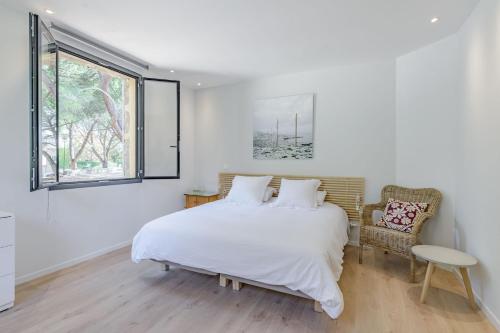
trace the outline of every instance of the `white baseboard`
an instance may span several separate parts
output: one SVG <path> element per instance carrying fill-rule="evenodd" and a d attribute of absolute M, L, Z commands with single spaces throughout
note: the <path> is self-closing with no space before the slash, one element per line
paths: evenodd
<path fill-rule="evenodd" d="M 49 274 L 54 272 L 80 263 L 85 261 L 108 253 L 126 246 L 132 245 L 130 240 L 128 241 L 122 242 L 106 248 L 101 249 L 83 256 L 72 259 L 37 271 L 30 273 L 26 274 L 16 278 L 16 285 L 27 282 L 32 280 Z"/>
<path fill-rule="evenodd" d="M 479 297 L 475 290 L 473 290 L 474 298 L 478 306 L 495 328 L 500 332 L 500 322 L 499 318 L 495 315 L 487 305 L 483 303 L 482 299 Z M 452 271 L 456 276 L 459 281 L 462 281 L 462 277 L 461 274 L 457 268 L 453 268 Z"/>
<path fill-rule="evenodd" d="M 497 330 L 498 331 L 500 332 L 500 322 L 499 318 L 495 315 L 487 305 L 483 303 L 482 299 L 481 299 L 473 289 L 473 293 L 477 304 L 480 308 L 487 318 Z"/>

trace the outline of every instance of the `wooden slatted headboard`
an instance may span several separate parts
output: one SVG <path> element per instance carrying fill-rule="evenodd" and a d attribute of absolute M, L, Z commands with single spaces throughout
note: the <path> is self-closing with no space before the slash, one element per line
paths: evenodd
<path fill-rule="evenodd" d="M 279 190 L 281 182 L 281 178 L 292 179 L 318 179 L 322 182 L 319 190 L 323 190 L 327 191 L 327 195 L 325 201 L 333 203 L 343 208 L 348 214 L 349 220 L 359 221 L 359 213 L 357 208 L 362 206 L 364 202 L 365 188 L 365 179 L 361 177 L 328 177 L 306 176 L 270 175 L 274 177 L 269 185 Z M 226 196 L 231 188 L 233 179 L 236 175 L 249 176 L 264 176 L 260 174 L 226 173 L 220 173 L 219 178 L 220 192 L 222 197 Z"/>

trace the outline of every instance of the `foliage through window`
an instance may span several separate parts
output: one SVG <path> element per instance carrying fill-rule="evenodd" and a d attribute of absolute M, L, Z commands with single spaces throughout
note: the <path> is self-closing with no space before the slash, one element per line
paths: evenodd
<path fill-rule="evenodd" d="M 41 113 L 39 116 L 39 124 L 41 139 L 40 150 L 41 148 L 41 157 L 39 167 L 39 171 L 46 183 L 54 183 L 58 180 L 56 179 L 57 169 L 57 139 L 58 135 L 57 130 L 57 115 L 56 111 L 57 107 L 57 54 L 55 42 L 45 26 L 40 25 L 41 55 L 41 62 L 40 66 L 41 84 L 40 95 L 38 99 L 38 103 Z M 48 164 L 51 166 L 51 170 L 46 170 L 48 169 L 44 166 Z"/>
<path fill-rule="evenodd" d="M 60 52 L 58 72 L 59 84 L 59 182 L 85 181 L 98 179 L 135 178 L 135 143 L 136 79 L 94 64 L 65 52 Z M 51 173 L 56 172 L 54 163 L 47 163 Z"/>
<path fill-rule="evenodd" d="M 144 94 L 144 80 L 148 80 L 133 72 L 106 62 L 70 47 L 56 42 L 46 27 L 33 15 L 30 20 L 32 35 L 32 102 L 32 128 L 32 165 L 31 190 L 46 187 L 54 188 L 62 184 L 92 184 L 96 182 L 120 180 L 136 181 L 145 178 L 179 178 L 179 81 L 153 79 L 162 85 L 154 97 L 148 97 L 153 93 Z M 143 166 L 145 160 L 155 166 L 155 173 L 149 177 Z M 149 136 L 159 140 L 144 140 L 144 118 L 150 126 Z M 162 142 L 162 149 L 153 149 L 155 141 Z M 152 111 L 144 112 L 144 105 L 148 106 Z M 145 95 L 153 101 L 143 100 Z M 164 124 L 156 122 L 160 118 Z M 144 150 L 150 155 L 145 157 Z M 173 147 L 177 153 L 172 154 Z"/>

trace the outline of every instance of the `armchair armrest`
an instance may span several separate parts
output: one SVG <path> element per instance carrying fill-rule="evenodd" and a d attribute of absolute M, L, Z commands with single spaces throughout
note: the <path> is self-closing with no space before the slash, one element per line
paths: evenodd
<path fill-rule="evenodd" d="M 424 222 L 433 216 L 433 214 L 426 212 L 421 212 L 423 213 L 419 213 L 416 217 L 413 228 L 411 232 L 412 234 L 417 235 L 419 234 L 424 223 Z"/>
<path fill-rule="evenodd" d="M 368 225 L 372 224 L 372 219 L 373 211 L 378 210 L 382 211 L 385 209 L 386 203 L 382 202 L 378 202 L 380 203 L 370 204 L 364 205 L 361 212 L 360 224 L 361 226 Z"/>

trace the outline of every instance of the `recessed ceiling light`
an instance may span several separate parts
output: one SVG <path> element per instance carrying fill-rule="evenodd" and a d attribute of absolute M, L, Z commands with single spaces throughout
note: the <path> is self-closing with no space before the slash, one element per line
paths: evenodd
<path fill-rule="evenodd" d="M 435 23 L 439 21 L 439 18 L 438 17 L 434 17 L 431 19 L 431 23 Z"/>
<path fill-rule="evenodd" d="M 199 82 L 198 81 L 197 86 L 201 86 L 201 83 Z"/>
<path fill-rule="evenodd" d="M 171 68 L 170 73 L 174 73 L 176 71 L 172 69 Z"/>
<path fill-rule="evenodd" d="M 54 14 L 54 11 L 50 10 L 51 9 L 46 9 L 45 11 L 46 13 L 51 15 Z"/>

